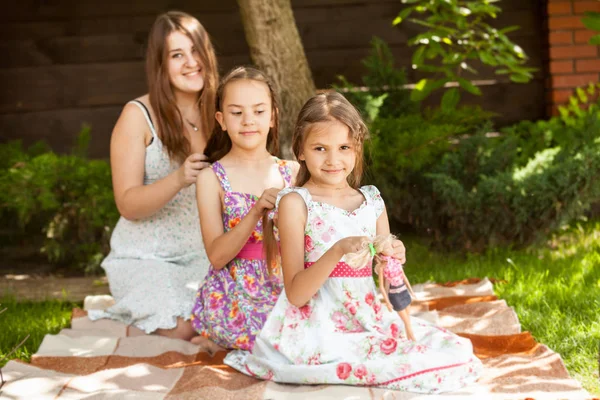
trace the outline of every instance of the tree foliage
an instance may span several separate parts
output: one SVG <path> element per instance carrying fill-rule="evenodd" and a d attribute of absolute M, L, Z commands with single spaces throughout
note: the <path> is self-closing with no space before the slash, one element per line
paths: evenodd
<path fill-rule="evenodd" d="M 442 99 L 442 108 L 451 109 L 457 105 L 460 98 L 460 89 L 475 95 L 481 95 L 480 89 L 469 80 L 464 77 L 465 73 L 477 74 L 477 70 L 473 65 L 473 61 L 478 61 L 493 68 L 496 74 L 507 75 L 513 82 L 526 83 L 532 78 L 532 73 L 535 69 L 526 67 L 527 57 L 523 50 L 508 38 L 507 33 L 519 29 L 515 25 L 498 30 L 487 23 L 490 18 L 495 18 L 502 10 L 493 4 L 496 0 L 401 0 L 405 5 L 393 22 L 395 26 L 408 20 L 422 27 L 426 30 L 410 39 L 408 44 L 416 47 L 412 57 L 413 68 L 429 75 L 418 82 L 412 92 L 411 98 L 416 101 L 420 101 L 428 97 L 430 93 L 452 83 L 458 85 L 446 91 Z"/>

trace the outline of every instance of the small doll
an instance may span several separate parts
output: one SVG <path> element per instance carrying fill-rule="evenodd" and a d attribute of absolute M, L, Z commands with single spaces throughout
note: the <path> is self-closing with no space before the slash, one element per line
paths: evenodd
<path fill-rule="evenodd" d="M 379 277 L 379 288 L 382 294 L 387 307 L 390 311 L 395 310 L 398 314 L 404 323 L 407 336 L 410 340 L 416 340 L 412 329 L 408 307 L 411 303 L 412 297 L 416 297 L 409 282 L 404 273 L 402 264 L 396 259 L 392 257 L 393 252 L 392 243 L 395 238 L 393 235 L 382 235 L 374 238 L 373 242 L 365 242 L 364 249 L 359 252 L 346 256 L 346 263 L 354 268 L 360 268 L 367 264 L 370 258 L 373 258 L 375 262 L 375 271 Z"/>

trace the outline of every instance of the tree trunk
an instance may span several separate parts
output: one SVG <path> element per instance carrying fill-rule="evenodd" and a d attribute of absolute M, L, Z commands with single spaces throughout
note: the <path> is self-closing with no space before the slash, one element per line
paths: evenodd
<path fill-rule="evenodd" d="M 271 78 L 281 97 L 280 112 L 280 153 L 283 158 L 292 159 L 291 144 L 291 139 L 295 122 L 300 109 L 306 100 L 315 94 L 316 90 L 304 50 L 294 18 L 290 0 L 238 0 L 241 15 L 247 41 L 253 62 Z"/>

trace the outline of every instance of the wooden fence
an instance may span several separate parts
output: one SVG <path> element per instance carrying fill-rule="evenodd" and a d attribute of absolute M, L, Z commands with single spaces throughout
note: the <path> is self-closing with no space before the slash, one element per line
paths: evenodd
<path fill-rule="evenodd" d="M 110 133 L 124 103 L 146 92 L 143 58 L 143 51 L 148 31 L 156 15 L 167 10 L 177 9 L 193 14 L 203 23 L 213 39 L 217 52 L 222 73 L 236 64 L 251 63 L 236 2 L 232 0 L 16 0 L 0 16 L 0 48 L 3 55 L 0 59 L 0 136 L 2 140 L 21 139 L 27 144 L 43 138 L 57 151 L 68 151 L 83 122 L 92 125 L 91 154 L 96 157 L 108 157 Z M 391 22 L 401 7 L 399 0 L 292 0 L 296 20 L 317 87 L 325 88 L 332 84 L 340 74 L 358 83 L 363 70 L 360 60 L 369 52 L 369 42 L 373 36 L 379 36 L 389 43 L 399 66 L 405 66 L 411 82 L 420 78 L 409 68 L 412 49 L 407 46 L 407 39 L 416 33 L 415 26 L 392 27 Z M 499 26 L 518 25 L 522 28 L 511 34 L 513 40 L 523 48 L 530 57 L 529 65 L 540 69 L 533 81 L 527 84 L 516 84 L 504 81 L 482 87 L 484 96 L 467 99 L 501 115 L 500 123 L 544 117 L 545 109 L 544 83 L 547 55 L 544 9 L 543 0 L 502 0 L 499 4 L 504 11 L 495 23 Z M 499 78 L 488 69 L 482 69 L 477 79 L 494 80 Z"/>

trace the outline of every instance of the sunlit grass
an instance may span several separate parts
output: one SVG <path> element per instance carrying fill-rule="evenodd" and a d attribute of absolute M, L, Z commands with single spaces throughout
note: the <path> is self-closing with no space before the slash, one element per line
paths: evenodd
<path fill-rule="evenodd" d="M 17 302 L 14 298 L 7 297 L 0 299 L 0 310 L 7 308 L 0 316 L 0 360 L 7 354 L 28 335 L 31 335 L 26 341 L 10 358 L 17 358 L 28 362 L 32 354 L 36 352 L 46 334 L 55 334 L 70 325 L 71 310 L 75 307 L 81 307 L 81 304 L 66 301 L 56 300 L 37 302 Z M 3 366 L 8 360 L 4 360 L 0 365 Z"/>
<path fill-rule="evenodd" d="M 432 252 L 417 240 L 405 239 L 408 262 L 405 268 L 411 282 L 435 281 L 440 282 L 459 280 L 469 277 L 487 277 L 505 280 L 506 283 L 496 284 L 494 288 L 496 294 L 514 308 L 517 313 L 523 329 L 530 331 L 537 341 L 545 344 L 561 355 L 572 377 L 580 381 L 590 393 L 600 393 L 600 385 L 598 379 L 598 354 L 600 342 L 600 223 L 596 222 L 577 227 L 555 237 L 543 246 L 537 246 L 527 250 L 494 249 L 482 255 L 459 256 Z"/>

